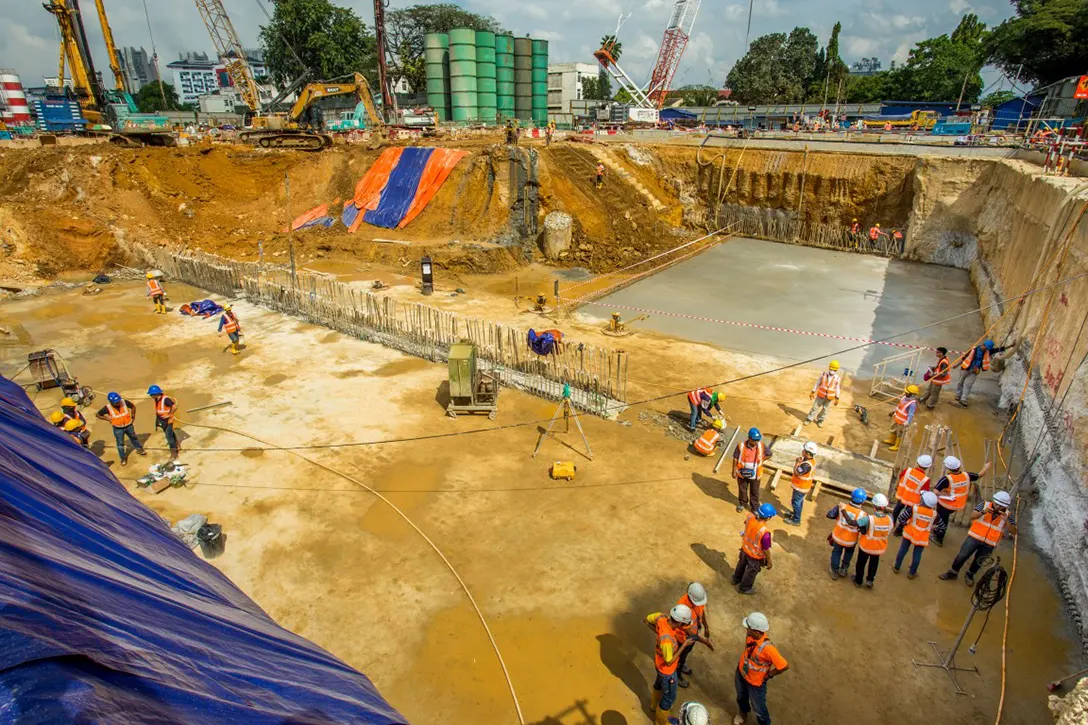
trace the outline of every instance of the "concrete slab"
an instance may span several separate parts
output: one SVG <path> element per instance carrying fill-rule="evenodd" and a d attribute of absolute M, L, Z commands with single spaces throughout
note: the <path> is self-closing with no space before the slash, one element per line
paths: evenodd
<path fill-rule="evenodd" d="M 961 349 L 973 343 L 983 331 L 977 300 L 966 270 L 744 238 L 736 238 L 580 309 L 581 314 L 605 319 L 614 307 L 629 317 L 639 313 L 624 308 L 658 310 L 692 317 L 652 315 L 638 326 L 728 349 L 793 362 L 815 357 L 835 356 L 852 375 L 870 377 L 874 363 L 907 350 L 899 347 L 872 345 L 848 352 L 840 351 L 860 345 L 856 341 L 723 324 L 698 318 L 711 318 L 855 338 L 878 339 L 964 313 L 968 314 L 934 328 L 896 338 L 896 342 Z M 825 360 L 813 364 L 823 367 Z"/>
<path fill-rule="evenodd" d="M 887 492 L 893 471 L 891 464 L 837 448 L 819 444 L 819 451 L 817 458 L 816 475 L 817 479 L 834 483 L 836 489 L 849 490 L 859 487 L 863 488 L 870 494 Z M 794 436 L 782 436 L 775 441 L 772 451 L 772 458 L 775 464 L 789 468 L 801 454 L 803 446 L 808 439 Z"/>

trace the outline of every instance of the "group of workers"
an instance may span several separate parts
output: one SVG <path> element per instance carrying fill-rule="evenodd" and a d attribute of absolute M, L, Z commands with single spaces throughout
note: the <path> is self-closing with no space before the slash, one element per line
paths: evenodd
<path fill-rule="evenodd" d="M 236 314 L 233 310 L 232 305 L 223 306 L 223 311 L 219 321 L 218 334 L 226 333 L 230 342 L 229 346 L 232 354 L 239 355 L 241 351 L 241 327 Z M 149 271 L 146 275 L 147 283 L 147 291 L 146 296 L 153 301 L 156 314 L 167 314 L 167 308 L 165 303 L 166 297 L 165 289 L 159 275 Z"/>
<path fill-rule="evenodd" d="M 853 218 L 849 230 L 855 248 L 861 248 L 865 246 L 866 235 L 869 249 L 875 249 L 879 244 L 881 238 L 890 238 L 893 245 L 893 249 L 897 254 L 902 255 L 905 249 L 905 236 L 897 228 L 893 228 L 890 234 L 883 231 L 879 223 L 875 223 L 868 230 L 867 234 L 863 235 L 861 224 L 857 218 Z"/>
<path fill-rule="evenodd" d="M 110 423 L 118 452 L 121 466 L 127 465 L 129 455 L 134 452 L 142 456 L 147 454 L 135 431 L 136 407 L 132 401 L 124 398 L 116 391 L 107 394 L 107 403 L 96 412 L 96 418 Z M 153 400 L 155 415 L 155 429 L 163 431 L 172 461 L 178 457 L 180 448 L 174 425 L 177 406 L 177 400 L 165 394 L 160 385 L 152 384 L 146 393 Z M 89 447 L 90 434 L 85 417 L 78 409 L 76 401 L 66 397 L 60 403 L 60 410 L 51 414 L 48 419 L 54 426 L 67 432 L 72 440 L 85 448 Z M 125 450 L 128 443 L 131 450 Z"/>

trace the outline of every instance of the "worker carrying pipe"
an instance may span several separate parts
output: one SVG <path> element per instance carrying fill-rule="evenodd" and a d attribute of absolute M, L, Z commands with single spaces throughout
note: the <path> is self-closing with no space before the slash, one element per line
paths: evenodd
<path fill-rule="evenodd" d="M 979 375 L 990 370 L 993 358 L 999 354 L 1016 347 L 1016 341 L 1007 346 L 996 346 L 992 339 L 986 339 L 981 346 L 975 346 L 959 360 L 961 369 L 957 383 L 955 404 L 963 408 L 967 408 L 967 400 Z"/>

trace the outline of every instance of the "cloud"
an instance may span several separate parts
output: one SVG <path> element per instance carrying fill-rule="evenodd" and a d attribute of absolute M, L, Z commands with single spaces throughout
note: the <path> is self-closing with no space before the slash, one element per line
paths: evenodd
<path fill-rule="evenodd" d="M 962 15 L 967 11 L 972 11 L 973 9 L 969 2 L 966 0 L 951 0 L 948 7 L 950 12 L 954 15 L 958 16 Z"/>

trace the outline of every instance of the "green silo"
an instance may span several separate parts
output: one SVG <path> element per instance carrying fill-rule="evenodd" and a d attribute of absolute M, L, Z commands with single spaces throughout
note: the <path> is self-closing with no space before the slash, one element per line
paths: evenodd
<path fill-rule="evenodd" d="M 496 82 L 496 38 L 494 33 L 489 31 L 475 31 L 476 51 L 477 100 L 479 121 L 486 124 L 492 124 L 496 122 L 497 105 Z"/>
<path fill-rule="evenodd" d="M 531 110 L 532 120 L 539 125 L 546 125 L 548 120 L 548 40 L 533 39 L 531 43 Z"/>
<path fill-rule="evenodd" d="M 528 38 L 515 37 L 513 42 L 514 52 L 514 76 L 515 86 L 514 101 L 516 118 L 522 121 L 532 121 L 532 80 L 531 76 L 532 60 L 532 41 Z"/>
<path fill-rule="evenodd" d="M 495 37 L 496 61 L 496 95 L 498 116 L 501 122 L 514 117 L 515 113 L 515 99 L 514 40 L 511 35 L 500 35 Z"/>
<path fill-rule="evenodd" d="M 451 98 L 451 117 L 453 121 L 467 121 L 474 122 L 478 120 L 476 51 L 476 35 L 473 29 L 462 28 L 450 30 L 449 38 L 450 76 Z"/>
<path fill-rule="evenodd" d="M 449 35 L 442 33 L 433 33 L 425 35 L 425 67 L 427 102 L 434 110 L 440 122 L 449 121 L 451 117 L 450 96 Z"/>

